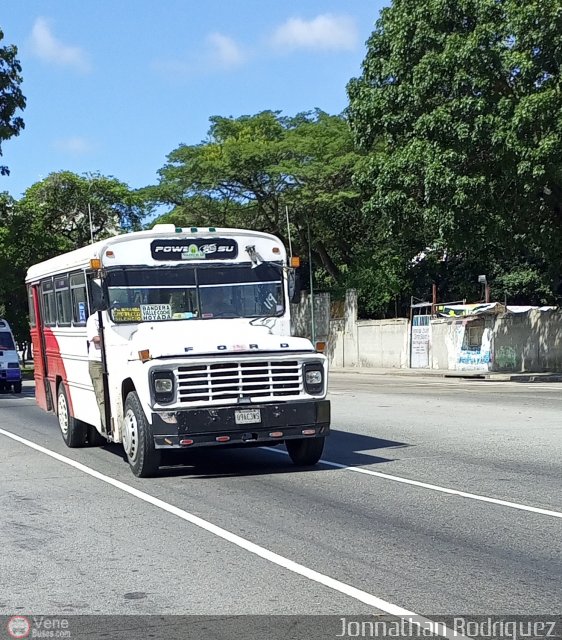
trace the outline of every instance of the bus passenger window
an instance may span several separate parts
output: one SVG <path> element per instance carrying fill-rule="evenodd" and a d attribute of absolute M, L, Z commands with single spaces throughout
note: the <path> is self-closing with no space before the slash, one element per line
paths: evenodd
<path fill-rule="evenodd" d="M 55 294 L 57 310 L 57 322 L 59 326 L 69 326 L 71 322 L 71 308 L 69 282 L 68 276 L 64 276 L 55 279 L 54 283 L 55 287 Z"/>
<path fill-rule="evenodd" d="M 56 305 L 53 284 L 53 280 L 49 279 L 43 281 L 41 284 L 43 319 L 44 325 L 51 326 L 56 324 Z"/>
<path fill-rule="evenodd" d="M 72 306 L 72 319 L 74 325 L 85 325 L 87 318 L 87 301 L 85 277 L 84 273 L 76 273 L 70 275 L 71 298 Z"/>

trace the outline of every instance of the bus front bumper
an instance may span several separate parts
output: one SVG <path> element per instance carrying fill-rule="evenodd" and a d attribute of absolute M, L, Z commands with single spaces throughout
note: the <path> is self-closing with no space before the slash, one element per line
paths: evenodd
<path fill-rule="evenodd" d="M 225 445 L 248 446 L 254 443 L 262 444 L 293 439 L 324 437 L 330 433 L 330 400 L 315 400 L 272 404 L 240 405 L 191 409 L 169 412 L 152 412 L 152 425 L 156 449 L 180 449 L 206 446 Z"/>

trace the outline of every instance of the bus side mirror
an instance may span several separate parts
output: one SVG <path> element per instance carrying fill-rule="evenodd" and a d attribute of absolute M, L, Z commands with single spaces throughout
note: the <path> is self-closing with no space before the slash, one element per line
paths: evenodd
<path fill-rule="evenodd" d="M 96 311 L 100 310 L 103 311 L 108 309 L 107 299 L 106 299 L 100 279 L 91 279 L 91 293 L 92 297 L 91 302 L 91 311 Z"/>
<path fill-rule="evenodd" d="M 297 304 L 301 302 L 301 285 L 300 274 L 298 269 L 291 268 L 288 272 L 288 287 L 289 299 L 290 303 Z"/>

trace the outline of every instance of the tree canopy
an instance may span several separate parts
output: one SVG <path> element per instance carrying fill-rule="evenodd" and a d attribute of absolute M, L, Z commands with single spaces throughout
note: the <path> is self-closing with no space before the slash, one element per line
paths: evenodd
<path fill-rule="evenodd" d="M 20 88 L 22 80 L 21 73 L 21 66 L 17 57 L 17 48 L 13 45 L 0 46 L 0 158 L 3 154 L 2 149 L 2 142 L 18 135 L 24 127 L 23 119 L 16 115 L 16 111 L 25 109 L 26 101 Z M 0 175 L 7 175 L 9 171 L 8 167 L 0 164 Z M 0 43 L 5 36 L 0 28 Z"/>
<path fill-rule="evenodd" d="M 361 157 L 354 147 L 346 121 L 341 116 L 331 116 L 319 110 L 288 117 L 269 111 L 238 118 L 212 117 L 207 140 L 197 145 L 181 145 L 169 154 L 167 163 L 160 171 L 160 184 L 151 190 L 151 197 L 161 203 L 172 205 L 172 211 L 161 219 L 184 225 L 203 224 L 247 227 L 273 233 L 288 243 L 287 218 L 289 214 L 292 241 L 297 253 L 308 255 L 308 231 L 310 226 L 311 251 L 320 279 L 332 286 L 342 285 L 348 281 L 347 275 L 362 237 L 359 195 L 352 183 L 352 176 Z"/>
<path fill-rule="evenodd" d="M 124 231 L 139 229 L 147 210 L 144 200 L 139 194 L 117 179 L 96 174 L 81 176 L 65 171 L 51 174 L 46 178 L 28 188 L 19 202 L 5 194 L 0 194 L 0 268 L 3 276 L 0 280 L 0 300 L 4 304 L 6 314 L 13 326 L 17 339 L 23 341 L 28 334 L 26 325 L 27 303 L 24 282 L 27 269 L 32 265 L 65 252 L 87 245 L 91 240 L 96 241 Z"/>
<path fill-rule="evenodd" d="M 355 175 L 376 238 L 389 249 L 389 255 L 405 292 L 428 292 L 430 281 L 439 282 L 441 295 L 458 299 L 477 293 L 476 274 L 487 273 L 496 294 L 532 302 L 550 302 L 561 293 L 562 237 L 562 111 L 560 65 L 562 61 L 562 6 L 558 0 L 397 0 L 383 11 L 370 38 L 361 76 L 349 82 L 349 119 L 357 146 L 372 156 Z"/>
<path fill-rule="evenodd" d="M 208 137 L 198 144 L 181 144 L 171 152 L 159 173 L 159 183 L 134 191 L 116 178 L 59 172 L 29 187 L 20 201 L 0 193 L 0 299 L 22 335 L 26 334 L 24 276 L 29 265 L 114 233 L 139 228 L 154 205 L 169 210 L 152 222 L 171 222 L 177 225 L 254 228 L 278 235 L 300 257 L 312 256 L 316 285 L 340 295 L 349 287 L 358 289 L 361 315 L 384 316 L 407 308 L 411 295 L 426 299 L 433 283 L 438 283 L 440 300 L 479 299 L 478 275 L 486 274 L 495 297 L 526 304 L 559 302 L 562 297 L 562 5 L 556 0 L 395 0 L 382 12 L 368 43 L 361 75 L 348 83 L 349 106 L 343 115 L 330 115 L 318 109 L 288 117 L 272 110 L 239 117 L 211 116 Z M 15 114 L 25 106 L 15 46 L 0 48 L 0 143 L 20 132 L 24 122 Z"/>

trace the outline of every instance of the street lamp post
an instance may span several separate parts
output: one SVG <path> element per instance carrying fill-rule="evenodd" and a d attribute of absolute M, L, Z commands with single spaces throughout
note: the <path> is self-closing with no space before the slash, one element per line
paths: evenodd
<path fill-rule="evenodd" d="M 490 287 L 487 281 L 487 279 L 486 275 L 479 275 L 478 278 L 478 282 L 484 285 L 484 299 L 485 303 L 489 304 L 490 302 Z"/>

